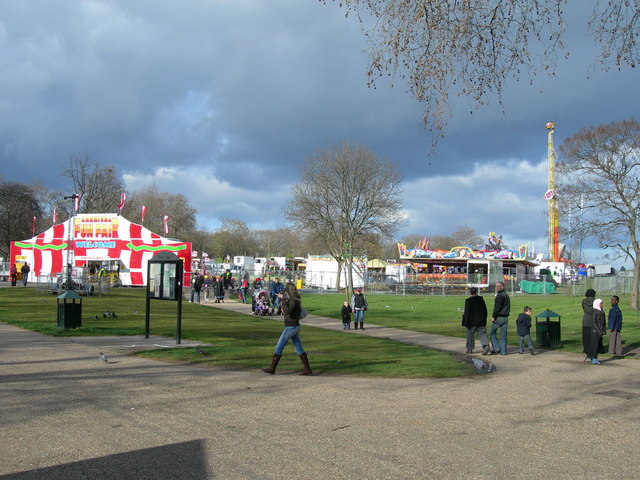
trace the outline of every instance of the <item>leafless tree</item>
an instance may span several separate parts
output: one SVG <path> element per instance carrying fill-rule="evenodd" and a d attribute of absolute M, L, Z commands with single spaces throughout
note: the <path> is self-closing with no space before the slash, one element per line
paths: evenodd
<path fill-rule="evenodd" d="M 572 211 L 581 211 L 581 222 L 575 222 L 570 227 L 573 234 L 599 241 L 604 248 L 609 248 L 634 261 L 634 274 L 632 284 L 632 309 L 638 310 L 638 291 L 640 276 L 640 123 L 632 119 L 584 129 L 565 140 L 559 149 L 560 157 L 557 170 L 559 175 L 558 190 L 564 204 Z"/>
<path fill-rule="evenodd" d="M 294 228 L 316 236 L 323 241 L 325 247 L 341 266 L 346 264 L 347 278 L 347 296 L 353 290 L 352 267 L 354 247 L 365 236 L 370 234 L 391 235 L 403 221 L 400 213 L 402 209 L 400 185 L 401 176 L 393 163 L 379 160 L 373 152 L 360 145 L 351 146 L 347 141 L 342 144 L 320 151 L 305 161 L 300 182 L 293 185 L 291 198 L 283 210 Z"/>
<path fill-rule="evenodd" d="M 197 211 L 189 202 L 183 194 L 172 194 L 165 192 L 159 192 L 156 186 L 152 185 L 137 191 L 130 192 L 122 212 L 123 216 L 136 223 L 140 223 L 142 206 L 147 206 L 144 223 L 145 227 L 155 233 L 162 234 L 164 227 L 164 215 L 169 216 L 169 237 L 178 238 L 185 241 L 190 241 L 190 235 L 197 230 L 196 215 Z"/>
<path fill-rule="evenodd" d="M 455 232 L 452 232 L 451 236 L 455 244 L 454 246 L 468 246 L 475 247 L 483 244 L 484 238 L 480 235 L 477 232 L 467 225 L 463 225 L 456 228 Z"/>
<path fill-rule="evenodd" d="M 12 241 L 23 240 L 32 237 L 32 233 L 33 217 L 40 218 L 42 214 L 41 208 L 31 187 L 27 185 L 15 182 L 5 182 L 0 180 L 0 256 L 6 259 L 9 253 L 9 246 Z"/>
<path fill-rule="evenodd" d="M 469 98 L 473 110 L 486 104 L 491 95 L 495 94 L 500 102 L 508 80 L 532 80 L 539 72 L 554 75 L 558 59 L 568 54 L 562 41 L 566 0 L 406 0 L 400 1 L 378 0 L 341 0 L 339 4 L 345 7 L 347 13 L 356 15 L 369 42 L 369 85 L 375 87 L 377 80 L 389 76 L 400 78 L 414 97 L 424 104 L 423 119 L 425 126 L 441 135 L 446 122 L 450 94 Z M 602 46 L 601 60 L 605 67 L 609 64 L 635 66 L 638 62 L 638 24 L 640 20 L 639 0 L 610 0 L 595 2 L 591 19 L 585 27 Z"/>
<path fill-rule="evenodd" d="M 116 213 L 121 194 L 124 190 L 121 182 L 117 179 L 114 167 L 110 166 L 102 167 L 87 154 L 79 154 L 70 158 L 67 166 L 63 168 L 63 176 L 68 177 L 71 181 L 72 192 L 81 196 L 79 212 L 84 213 Z"/>

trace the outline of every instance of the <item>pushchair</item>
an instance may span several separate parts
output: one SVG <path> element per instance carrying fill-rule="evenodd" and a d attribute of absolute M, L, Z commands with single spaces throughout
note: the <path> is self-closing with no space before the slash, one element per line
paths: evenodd
<path fill-rule="evenodd" d="M 263 316 L 270 315 L 269 297 L 267 291 L 263 289 L 255 291 L 254 296 L 255 302 L 254 315 L 258 315 Z"/>

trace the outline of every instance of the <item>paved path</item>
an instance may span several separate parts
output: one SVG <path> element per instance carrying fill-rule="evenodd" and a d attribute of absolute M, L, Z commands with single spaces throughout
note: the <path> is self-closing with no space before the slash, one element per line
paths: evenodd
<path fill-rule="evenodd" d="M 376 379 L 323 375 L 309 377 L 287 374 L 271 376 L 258 372 L 162 363 L 123 354 L 113 342 L 81 343 L 78 339 L 52 338 L 0 323 L 0 480 L 105 478 L 166 479 L 421 479 L 638 478 L 640 462 L 640 362 L 628 359 L 605 362 L 600 368 L 583 363 L 580 355 L 555 352 L 490 358 L 499 368 L 495 374 L 459 379 Z M 406 341 L 460 351 L 463 341 L 400 331 Z M 388 336 L 395 332 L 370 325 L 362 334 Z M 303 323 L 320 325 L 328 321 L 311 315 Z M 231 301 L 220 307 L 227 309 L 246 308 Z M 104 349 L 110 361 L 104 365 L 97 356 Z M 333 319 L 325 327 L 340 328 Z"/>

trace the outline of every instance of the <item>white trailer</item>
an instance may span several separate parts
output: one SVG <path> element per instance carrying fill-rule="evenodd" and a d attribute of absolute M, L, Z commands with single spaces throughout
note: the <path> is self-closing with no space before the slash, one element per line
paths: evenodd
<path fill-rule="evenodd" d="M 312 255 L 307 258 L 305 273 L 305 283 L 307 287 L 327 289 L 336 287 L 338 279 L 338 263 L 332 256 Z M 361 288 L 365 286 L 365 279 L 367 271 L 367 259 L 362 257 L 353 257 L 353 288 Z M 346 263 L 340 275 L 339 284 L 339 288 L 346 288 L 347 284 Z"/>

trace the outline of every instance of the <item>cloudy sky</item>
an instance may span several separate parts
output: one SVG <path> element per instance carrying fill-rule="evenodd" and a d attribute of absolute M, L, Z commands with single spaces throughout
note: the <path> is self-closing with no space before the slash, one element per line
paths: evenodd
<path fill-rule="evenodd" d="M 527 80 L 509 85 L 501 108 L 495 101 L 471 115 L 468 100 L 454 100 L 445 137 L 430 156 L 432 138 L 421 123 L 422 108 L 397 80 L 395 87 L 381 83 L 376 90 L 367 88 L 367 47 L 358 22 L 333 3 L 323 4 L 315 0 L 55 0 L 0 0 L 0 159 L 3 178 L 23 182 L 37 180 L 50 188 L 66 190 L 71 186 L 60 174 L 62 166 L 75 154 L 87 154 L 103 165 L 114 165 L 130 193 L 153 182 L 162 191 L 183 193 L 199 211 L 199 225 L 215 229 L 221 217 L 239 218 L 255 229 L 283 226 L 281 209 L 306 157 L 323 148 L 346 141 L 364 145 L 383 158 L 396 162 L 404 177 L 404 203 L 398 211 L 409 220 L 398 234 L 445 235 L 465 224 L 482 234 L 499 232 L 511 248 L 526 242 L 546 252 L 547 133 L 545 123 L 556 122 L 555 145 L 584 127 L 628 119 L 638 112 L 637 73 L 630 69 L 603 72 L 595 62 L 595 45 L 584 31 L 590 5 L 567 6 L 569 59 L 560 60 L 557 78 L 539 77 L 532 86 Z M 600 252 L 591 251 L 589 261 L 601 261 Z"/>

